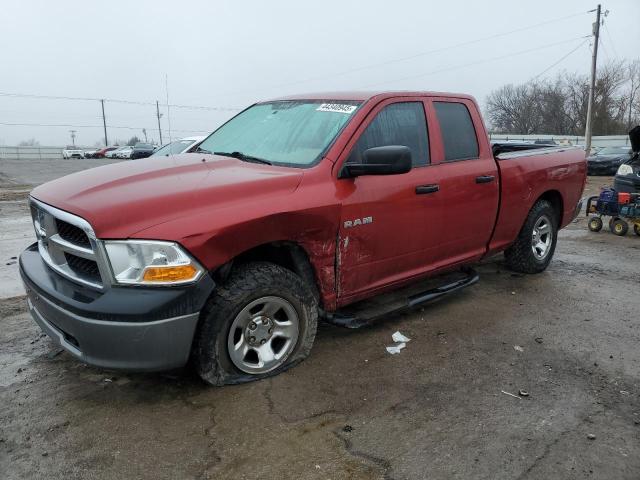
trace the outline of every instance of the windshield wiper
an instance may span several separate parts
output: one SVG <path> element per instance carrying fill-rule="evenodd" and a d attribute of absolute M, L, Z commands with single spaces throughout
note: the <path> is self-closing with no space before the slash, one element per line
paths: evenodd
<path fill-rule="evenodd" d="M 230 152 L 223 152 L 217 151 L 213 153 L 216 155 L 220 155 L 238 159 L 244 161 L 263 164 L 272 165 L 270 161 L 257 157 L 249 155 L 243 153 L 238 151 Z"/>
<path fill-rule="evenodd" d="M 199 146 L 194 150 L 194 153 L 200 153 L 211 154 L 211 151 L 210 151 Z"/>

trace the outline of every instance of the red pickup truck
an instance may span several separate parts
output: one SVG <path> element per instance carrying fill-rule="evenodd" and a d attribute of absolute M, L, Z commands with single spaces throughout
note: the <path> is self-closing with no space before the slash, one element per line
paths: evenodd
<path fill-rule="evenodd" d="M 579 210 L 586 177 L 585 154 L 581 149 L 490 143 L 475 100 L 467 95 L 421 92 L 345 93 L 296 96 L 256 103 L 225 123 L 190 153 L 103 166 L 64 177 L 34 189 L 30 201 L 37 242 L 21 253 L 20 266 L 31 314 L 45 332 L 81 361 L 102 367 L 136 370 L 161 370 L 183 366 L 191 359 L 202 378 L 213 385 L 248 381 L 281 372 L 305 358 L 310 352 L 319 319 L 354 328 L 391 312 L 421 304 L 476 282 L 478 276 L 467 266 L 503 250 L 508 266 L 521 273 L 543 272 L 553 257 L 558 230 L 572 221 Z M 427 288 L 424 278 L 438 278 L 438 285 Z"/>

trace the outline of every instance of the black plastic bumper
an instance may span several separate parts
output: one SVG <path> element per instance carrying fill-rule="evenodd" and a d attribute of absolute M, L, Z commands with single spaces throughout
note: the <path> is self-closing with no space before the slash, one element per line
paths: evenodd
<path fill-rule="evenodd" d="M 48 267 L 41 258 L 35 243 L 20 255 L 20 272 L 25 285 L 30 313 L 42 330 L 69 352 L 83 362 L 100 367 L 141 371 L 157 371 L 181 367 L 187 363 L 200 311 L 216 285 L 210 276 L 205 274 L 196 284 L 183 287 L 158 288 L 140 287 L 113 287 L 98 291 L 75 283 L 59 275 Z"/>

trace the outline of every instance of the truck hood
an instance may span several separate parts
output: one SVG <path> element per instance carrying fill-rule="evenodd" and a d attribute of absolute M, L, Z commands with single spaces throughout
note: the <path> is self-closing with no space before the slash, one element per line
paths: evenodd
<path fill-rule="evenodd" d="M 31 195 L 38 200 L 81 217 L 90 222 L 98 238 L 126 238 L 146 228 L 176 219 L 205 206 L 214 214 L 215 209 L 245 202 L 256 201 L 256 197 L 279 195 L 288 195 L 295 191 L 304 175 L 300 169 L 250 163 L 226 157 L 193 153 L 164 157 L 155 157 L 103 166 L 72 174 L 39 186 L 32 191 Z"/>

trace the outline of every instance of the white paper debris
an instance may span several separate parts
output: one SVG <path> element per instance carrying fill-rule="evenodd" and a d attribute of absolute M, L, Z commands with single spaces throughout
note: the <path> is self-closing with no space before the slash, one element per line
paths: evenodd
<path fill-rule="evenodd" d="M 407 337 L 398 331 L 396 331 L 392 336 L 393 341 L 396 342 L 403 342 L 405 343 L 410 341 L 410 338 Z"/>
<path fill-rule="evenodd" d="M 517 351 L 522 352 L 524 352 L 524 348 L 522 346 L 518 345 L 514 345 L 514 349 Z"/>
<path fill-rule="evenodd" d="M 386 348 L 387 352 L 393 355 L 396 354 L 400 353 L 401 350 L 406 347 L 406 343 L 403 342 L 393 346 L 387 346 Z"/>

